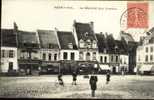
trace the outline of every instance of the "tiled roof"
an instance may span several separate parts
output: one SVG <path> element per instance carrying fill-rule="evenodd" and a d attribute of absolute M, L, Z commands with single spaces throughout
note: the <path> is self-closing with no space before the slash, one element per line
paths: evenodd
<path fill-rule="evenodd" d="M 103 53 L 105 48 L 107 51 L 108 46 L 105 38 L 103 34 L 98 34 L 100 33 L 96 34 L 96 37 L 98 41 L 97 43 L 99 52 Z"/>
<path fill-rule="evenodd" d="M 57 33 L 59 41 L 61 48 L 62 49 L 71 49 L 69 46 L 69 44 L 72 44 L 73 45 L 73 49 L 77 49 L 77 45 L 76 45 L 74 36 L 73 36 L 72 32 L 58 31 L 57 32 Z"/>
<path fill-rule="evenodd" d="M 1 29 L 1 39 L 0 43 L 1 41 L 1 46 L 15 47 L 17 47 L 16 34 L 14 34 L 14 30 L 12 29 Z"/>
<path fill-rule="evenodd" d="M 123 37 L 126 41 L 131 42 L 129 41 L 134 42 L 134 39 L 133 38 L 129 33 L 121 32 L 121 37 Z"/>
<path fill-rule="evenodd" d="M 93 30 L 89 23 L 76 23 L 78 22 L 74 23 L 74 27 L 75 27 L 78 39 L 78 40 L 82 39 L 83 40 L 92 39 L 90 40 L 95 40 L 95 38 Z"/>
<path fill-rule="evenodd" d="M 104 51 L 106 48 L 106 53 L 110 53 L 110 54 L 117 53 L 126 54 L 127 52 L 127 44 L 123 42 L 125 42 L 126 41 L 117 40 L 113 40 L 115 39 L 111 36 L 113 35 L 107 35 L 105 38 L 104 34 L 96 34 L 96 36 L 98 41 L 97 45 L 98 43 L 98 46 L 99 52 L 104 53 L 105 53 Z M 115 51 L 116 46 L 117 48 Z"/>
<path fill-rule="evenodd" d="M 123 42 L 125 41 L 119 40 L 115 40 L 115 42 L 117 46 L 118 47 L 117 52 L 121 54 L 127 54 L 128 52 L 127 50 L 128 46 L 127 48 L 127 43 Z"/>
<path fill-rule="evenodd" d="M 53 32 L 55 31 L 49 30 L 37 30 L 40 42 L 41 49 L 42 48 L 51 48 L 58 49 L 59 47 L 57 37 L 55 33 Z"/>
<path fill-rule="evenodd" d="M 37 48 L 40 46 L 38 45 L 39 43 L 37 39 L 36 32 L 32 32 L 24 31 L 19 30 L 18 33 L 18 41 L 19 47 L 22 47 L 20 48 L 25 47 L 25 48 L 28 47 L 32 47 Z"/>

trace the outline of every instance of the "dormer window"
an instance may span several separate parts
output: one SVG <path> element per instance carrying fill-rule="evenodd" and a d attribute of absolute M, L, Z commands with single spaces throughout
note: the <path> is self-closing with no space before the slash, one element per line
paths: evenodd
<path fill-rule="evenodd" d="M 49 50 L 51 47 L 52 49 L 52 44 L 50 42 L 48 45 Z"/>
<path fill-rule="evenodd" d="M 88 32 L 86 32 L 84 34 L 86 38 L 88 36 Z"/>
<path fill-rule="evenodd" d="M 92 47 L 95 48 L 97 47 L 96 42 L 97 41 L 93 40 L 93 44 Z"/>
<path fill-rule="evenodd" d="M 71 49 L 73 49 L 73 44 L 72 43 L 68 43 L 68 47 Z"/>
<path fill-rule="evenodd" d="M 82 48 L 84 47 L 84 41 L 81 39 L 79 42 L 79 47 Z"/>
<path fill-rule="evenodd" d="M 90 48 L 91 48 L 91 40 L 89 39 L 85 42 L 87 42 L 87 47 Z"/>

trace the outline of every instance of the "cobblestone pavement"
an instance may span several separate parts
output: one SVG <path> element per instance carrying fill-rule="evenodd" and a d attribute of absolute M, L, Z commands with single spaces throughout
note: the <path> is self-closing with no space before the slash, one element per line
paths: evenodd
<path fill-rule="evenodd" d="M 77 84 L 76 86 L 72 86 L 71 84 L 72 80 L 72 76 L 67 75 L 63 76 L 63 79 L 65 83 L 65 87 L 57 85 L 57 76 L 55 75 L 41 75 L 43 76 L 38 76 L 18 77 L 0 77 L 0 97 L 11 98 L 92 98 L 91 96 L 91 92 L 89 84 L 89 79 L 83 78 L 83 76 L 78 76 Z M 111 80 L 109 84 L 105 84 L 106 78 L 104 75 L 98 75 L 98 81 L 97 86 L 96 97 L 92 97 L 94 98 L 111 99 L 154 99 L 154 76 L 145 76 L 129 75 L 125 76 L 115 75 L 111 76 Z"/>

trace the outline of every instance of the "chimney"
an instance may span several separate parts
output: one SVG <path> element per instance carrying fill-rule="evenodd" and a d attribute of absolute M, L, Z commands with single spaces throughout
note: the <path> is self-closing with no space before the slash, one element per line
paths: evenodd
<path fill-rule="evenodd" d="M 108 34 L 106 31 L 104 36 L 106 37 L 104 38 L 107 38 Z"/>
<path fill-rule="evenodd" d="M 91 27 L 94 32 L 94 22 L 92 21 L 91 20 L 90 25 Z"/>
<path fill-rule="evenodd" d="M 73 26 L 76 22 L 75 18 L 73 21 Z"/>
<path fill-rule="evenodd" d="M 16 23 L 16 22 L 13 23 L 14 29 L 14 31 L 17 32 L 18 31 L 18 27 Z"/>
<path fill-rule="evenodd" d="M 101 35 L 103 35 L 103 32 L 100 32 Z"/>
<path fill-rule="evenodd" d="M 55 26 L 55 30 L 57 33 L 58 30 Z"/>

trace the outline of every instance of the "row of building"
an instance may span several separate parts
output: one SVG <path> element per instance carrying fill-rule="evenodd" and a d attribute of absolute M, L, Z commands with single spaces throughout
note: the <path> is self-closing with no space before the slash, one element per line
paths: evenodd
<path fill-rule="evenodd" d="M 136 67 L 136 50 L 139 44 L 139 43 L 135 42 L 130 34 L 122 32 L 120 34 L 121 40 L 115 40 L 111 34 L 95 33 L 94 30 L 94 23 L 92 22 L 86 23 L 82 23 L 74 21 L 73 26 L 73 31 L 63 31 L 56 28 L 52 30 L 45 30 L 39 29 L 34 32 L 19 30 L 17 25 L 18 24 L 14 23 L 14 29 L 1 29 L 1 63 L 0 72 L 6 73 L 13 70 L 20 71 L 18 70 L 23 70 L 29 73 L 35 70 L 43 71 L 44 70 L 52 70 L 56 68 L 57 72 L 63 71 L 68 73 L 76 70 L 81 67 L 86 68 L 96 67 L 103 70 L 110 70 L 114 73 L 120 73 L 121 71 L 130 72 L 130 73 L 134 72 L 134 68 Z"/>

